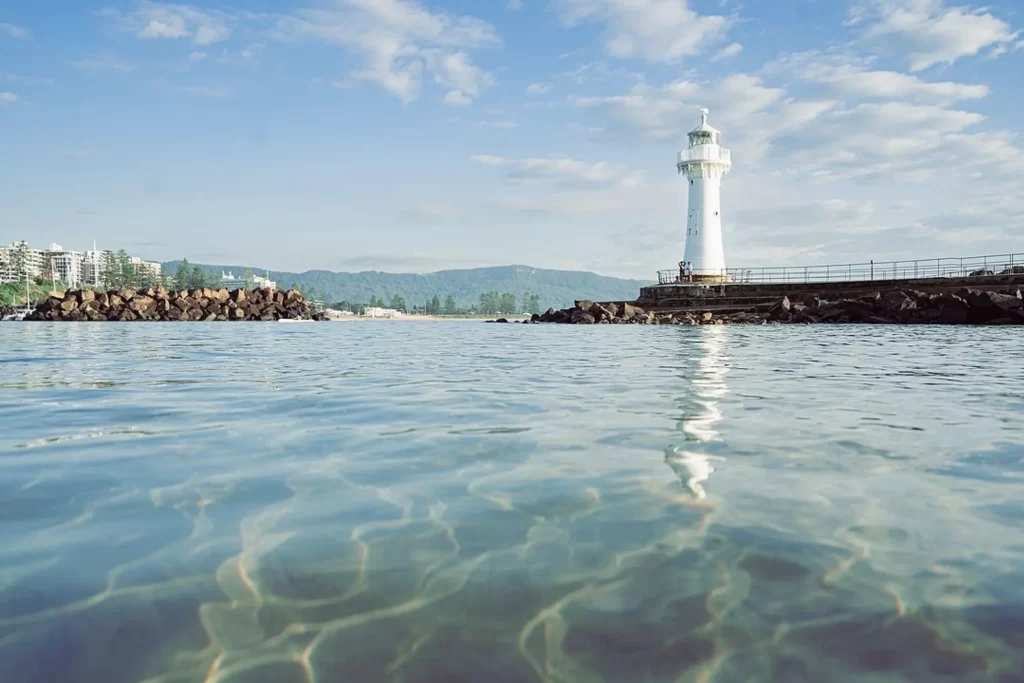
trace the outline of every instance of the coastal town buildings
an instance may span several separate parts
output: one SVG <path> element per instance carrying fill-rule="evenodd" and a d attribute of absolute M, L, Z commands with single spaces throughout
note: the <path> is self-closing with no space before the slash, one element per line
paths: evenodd
<path fill-rule="evenodd" d="M 245 274 L 241 277 L 236 277 L 232 271 L 225 272 L 221 271 L 220 286 L 227 289 L 252 288 L 262 288 L 277 289 L 277 282 L 269 278 L 269 272 L 264 276 Z"/>
<path fill-rule="evenodd" d="M 686 177 L 688 184 L 688 204 L 687 229 L 683 262 L 680 266 L 680 277 L 696 282 L 723 281 L 727 276 L 722 234 L 721 203 L 720 195 L 722 179 L 731 169 L 731 151 L 720 146 L 721 132 L 708 124 L 708 109 L 701 109 L 701 124 L 688 134 L 690 147 L 679 152 L 677 162 L 677 171 Z"/>
<path fill-rule="evenodd" d="M 54 243 L 43 249 L 32 248 L 27 241 L 23 240 L 0 247 L 0 283 L 20 282 L 26 279 L 52 278 L 70 287 L 102 285 L 105 272 L 115 264 L 115 252 L 96 250 L 79 251 L 66 249 L 61 245 Z M 160 263 L 147 261 L 138 257 L 129 256 L 124 264 L 135 269 L 147 271 L 150 276 L 156 279 L 160 277 L 162 268 Z"/>
<path fill-rule="evenodd" d="M 400 311 L 396 309 L 377 307 L 366 307 L 364 313 L 363 312 L 364 317 L 377 318 L 389 318 L 402 317 L 404 314 Z"/>

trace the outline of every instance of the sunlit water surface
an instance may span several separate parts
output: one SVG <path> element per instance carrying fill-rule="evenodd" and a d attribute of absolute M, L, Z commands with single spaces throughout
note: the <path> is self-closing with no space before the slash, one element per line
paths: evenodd
<path fill-rule="evenodd" d="M 1024 681 L 1024 353 L 1019 332 L 1008 328 L 766 327 L 687 328 L 498 326 L 469 323 L 58 325 L 0 324 L 0 681 L 329 682 L 1009 681 Z"/>

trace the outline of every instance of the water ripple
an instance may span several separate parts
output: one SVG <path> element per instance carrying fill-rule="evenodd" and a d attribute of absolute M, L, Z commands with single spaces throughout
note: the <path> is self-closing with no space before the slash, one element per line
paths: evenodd
<path fill-rule="evenodd" d="M 588 328 L 462 324 L 239 325 L 1 325 L 0 342 L 0 680 L 104 682 L 546 681 L 552 682 L 793 680 L 1008 681 L 1024 669 L 1024 506 L 1024 371 L 1014 330 L 880 327 Z"/>

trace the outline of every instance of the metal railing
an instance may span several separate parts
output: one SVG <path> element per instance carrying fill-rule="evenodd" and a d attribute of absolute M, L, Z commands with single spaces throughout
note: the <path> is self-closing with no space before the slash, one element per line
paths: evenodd
<path fill-rule="evenodd" d="M 677 165 L 685 164 L 689 162 L 704 161 L 731 164 L 731 150 L 714 145 L 700 145 L 684 149 L 678 153 L 677 161 Z"/>
<path fill-rule="evenodd" d="M 753 268 L 729 268 L 724 271 L 704 272 L 698 269 L 693 269 L 694 281 L 718 281 L 733 284 L 814 283 L 875 281 L 954 277 L 982 277 L 994 275 L 1024 274 L 1024 253 L 955 258 L 924 259 L 901 261 L 872 261 L 862 263 L 804 266 L 761 267 Z M 681 275 L 679 267 L 669 270 L 658 271 L 658 284 L 676 284 L 689 282 L 689 278 Z"/>

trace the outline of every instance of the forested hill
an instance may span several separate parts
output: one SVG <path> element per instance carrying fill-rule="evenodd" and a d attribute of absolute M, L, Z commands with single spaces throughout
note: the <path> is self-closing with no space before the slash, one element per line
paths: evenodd
<path fill-rule="evenodd" d="M 297 284 L 305 291 L 314 290 L 330 303 L 343 301 L 366 303 L 374 296 L 387 300 L 397 295 L 411 306 L 421 305 L 436 296 L 442 301 L 452 295 L 460 306 L 471 306 L 479 303 L 481 295 L 491 292 L 508 293 L 521 297 L 526 294 L 539 295 L 542 308 L 570 306 L 575 299 L 586 298 L 596 300 L 632 300 L 637 297 L 639 288 L 651 283 L 603 276 L 588 272 L 541 269 L 518 265 L 459 270 L 448 270 L 425 274 L 401 274 L 372 271 L 352 273 L 316 270 L 297 273 L 270 271 L 270 275 L 283 289 Z M 200 264 L 209 275 L 219 278 L 221 271 L 231 271 L 238 278 L 247 270 L 263 276 L 266 270 L 249 266 Z M 177 271 L 180 261 L 163 262 L 164 273 L 172 275 Z"/>

